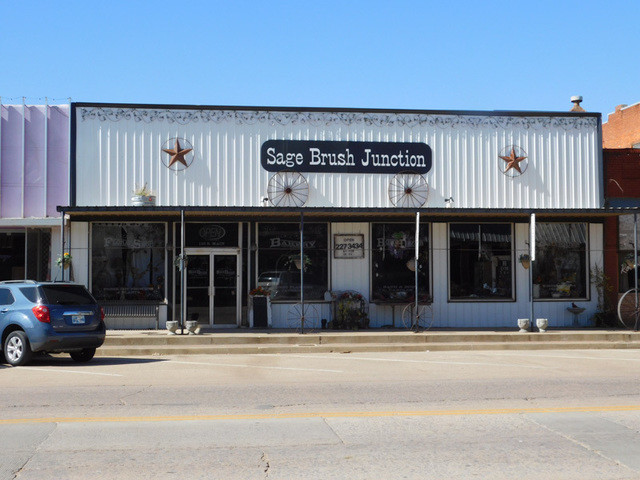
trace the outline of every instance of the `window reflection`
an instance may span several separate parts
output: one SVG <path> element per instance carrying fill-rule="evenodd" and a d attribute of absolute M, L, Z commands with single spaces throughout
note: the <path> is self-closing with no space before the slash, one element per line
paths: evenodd
<path fill-rule="evenodd" d="M 536 223 L 536 258 L 533 264 L 533 297 L 540 299 L 565 298 L 586 298 L 587 284 L 587 261 L 586 248 L 587 228 L 585 223 Z"/>
<path fill-rule="evenodd" d="M 303 279 L 305 300 L 323 300 L 328 287 L 328 226 L 324 223 L 304 223 L 304 257 L 300 260 L 300 233 L 298 224 L 274 223 L 261 223 L 258 227 L 258 277 L 257 286 L 270 290 L 271 300 L 281 300 L 298 301 L 300 297 L 300 269 L 304 265 L 304 275 Z"/>
<path fill-rule="evenodd" d="M 92 228 L 92 292 L 97 300 L 108 301 L 128 300 L 147 301 L 162 301 L 164 297 L 165 251 L 165 224 L 157 223 L 93 223 Z"/>
<path fill-rule="evenodd" d="M 413 266 L 415 255 L 415 224 L 407 223 L 398 224 L 390 223 L 373 223 L 372 228 L 372 288 L 371 301 L 381 303 L 398 303 L 415 301 L 415 270 Z M 427 301 L 429 297 L 429 270 L 428 266 L 429 252 L 428 240 L 429 236 L 428 225 L 420 225 L 420 236 L 418 266 L 418 292 L 420 301 Z"/>
<path fill-rule="evenodd" d="M 512 229 L 511 224 L 450 224 L 449 228 L 450 290 L 450 298 L 459 300 L 466 299 L 513 299 L 512 258 Z"/>

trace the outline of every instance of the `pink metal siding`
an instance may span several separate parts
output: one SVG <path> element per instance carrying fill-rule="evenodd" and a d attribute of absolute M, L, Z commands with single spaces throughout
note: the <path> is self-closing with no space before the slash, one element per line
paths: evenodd
<path fill-rule="evenodd" d="M 68 204 L 69 109 L 67 105 L 46 106 L 42 105 L 0 105 L 1 122 L 0 127 L 0 218 L 42 218 L 59 216 L 56 206 Z"/>

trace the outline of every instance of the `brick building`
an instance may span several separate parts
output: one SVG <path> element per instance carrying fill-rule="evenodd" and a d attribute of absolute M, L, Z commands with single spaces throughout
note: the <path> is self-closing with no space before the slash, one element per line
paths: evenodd
<path fill-rule="evenodd" d="M 603 148 L 640 148 L 640 102 L 633 105 L 619 105 L 615 108 L 615 112 L 610 114 L 607 122 L 603 124 Z"/>
<path fill-rule="evenodd" d="M 620 208 L 631 208 L 640 206 L 640 149 L 632 148 L 605 149 L 603 153 L 606 203 L 609 207 Z M 634 286 L 633 251 L 633 214 L 619 216 L 605 219 L 605 273 L 609 278 L 613 288 L 611 300 L 615 301 L 618 293 L 622 293 Z"/>

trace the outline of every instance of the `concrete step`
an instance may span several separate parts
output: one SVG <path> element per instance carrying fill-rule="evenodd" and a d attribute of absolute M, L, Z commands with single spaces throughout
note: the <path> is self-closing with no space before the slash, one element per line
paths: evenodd
<path fill-rule="evenodd" d="M 251 344 L 217 345 L 144 345 L 102 346 L 95 355 L 105 357 L 128 356 L 188 355 L 209 354 L 276 354 L 299 353 L 342 353 L 387 352 L 455 351 L 482 350 L 561 350 L 584 349 L 640 349 L 640 341 L 627 342 L 623 341 L 561 341 L 555 342 L 537 341 L 527 342 L 460 342 L 438 343 L 387 343 L 319 344 L 273 344 L 269 345 Z"/>
<path fill-rule="evenodd" d="M 162 347 L 191 348 L 207 347 L 218 348 L 240 347 L 255 348 L 272 346 L 281 347 L 290 347 L 322 346 L 338 348 L 350 347 L 354 345 L 365 345 L 371 349 L 374 344 L 389 348 L 395 344 L 406 350 L 411 344 L 419 348 L 436 349 L 436 345 L 459 344 L 510 344 L 523 346 L 529 344 L 590 343 L 640 343 L 640 333 L 625 331 L 594 331 L 552 331 L 544 333 L 492 332 L 423 332 L 415 333 L 404 331 L 316 333 L 302 335 L 294 333 L 256 333 L 250 332 L 195 335 L 169 335 L 163 331 L 135 332 L 108 332 L 104 347 L 115 347 L 148 348 L 155 351 Z"/>

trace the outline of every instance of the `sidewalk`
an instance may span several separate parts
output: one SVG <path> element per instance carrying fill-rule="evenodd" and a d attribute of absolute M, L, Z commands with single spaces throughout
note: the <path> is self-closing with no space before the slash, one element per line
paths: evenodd
<path fill-rule="evenodd" d="M 198 335 L 171 335 L 165 330 L 108 330 L 105 344 L 96 352 L 97 356 L 131 356 L 205 354 L 314 353 L 389 352 L 407 351 L 500 350 L 585 349 L 640 349 L 640 332 L 612 329 L 550 330 L 544 333 L 519 333 L 517 329 L 467 330 L 432 330 L 415 333 L 405 330 L 378 329 L 354 331 L 342 331 L 322 330 L 301 334 L 291 330 L 270 329 L 266 330 L 235 329 L 207 330 Z"/>

